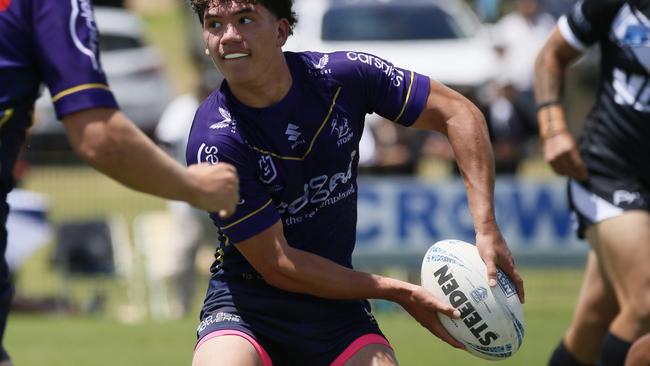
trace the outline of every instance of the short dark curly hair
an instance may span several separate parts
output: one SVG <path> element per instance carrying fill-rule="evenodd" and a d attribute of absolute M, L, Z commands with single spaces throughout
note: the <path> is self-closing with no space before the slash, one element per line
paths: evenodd
<path fill-rule="evenodd" d="M 190 6 L 197 15 L 202 25 L 203 23 L 203 18 L 206 10 L 210 4 L 214 2 L 223 3 L 229 3 L 258 4 L 258 3 L 265 7 L 279 19 L 287 19 L 290 26 L 290 34 L 293 34 L 293 29 L 298 20 L 296 14 L 293 9 L 294 0 L 190 0 Z"/>

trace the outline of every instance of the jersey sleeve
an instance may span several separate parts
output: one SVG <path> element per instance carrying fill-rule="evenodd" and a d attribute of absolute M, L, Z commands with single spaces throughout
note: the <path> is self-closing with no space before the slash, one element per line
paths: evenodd
<path fill-rule="evenodd" d="M 344 87 L 351 89 L 352 93 L 361 97 L 368 113 L 376 113 L 387 119 L 406 126 L 412 125 L 419 116 L 424 108 L 429 94 L 430 82 L 429 78 L 425 76 L 412 71 L 400 68 L 381 58 L 367 53 L 348 51 L 350 52 L 338 52 L 332 54 L 335 77 L 339 77 L 344 83 Z"/>
<path fill-rule="evenodd" d="M 245 240 L 263 231 L 278 221 L 280 216 L 271 198 L 262 185 L 257 174 L 257 161 L 250 150 L 236 133 L 228 129 L 211 130 L 206 120 L 210 110 L 210 104 L 207 100 L 199 109 L 195 117 L 188 144 L 186 157 L 188 165 L 200 163 L 216 164 L 223 161 L 236 167 L 240 182 L 240 200 L 233 215 L 226 219 L 221 219 L 216 213 L 211 215 L 216 225 L 235 243 Z"/>
<path fill-rule="evenodd" d="M 58 119 L 61 119 L 67 115 L 81 110 L 100 107 L 117 108 L 117 103 L 107 83 L 106 77 L 100 63 L 99 50 L 99 34 L 90 2 L 86 0 L 50 1 L 45 0 L 35 0 L 33 15 L 35 52 L 42 77 L 50 91 Z"/>
<path fill-rule="evenodd" d="M 560 18 L 558 22 L 558 26 L 561 33 L 565 40 L 577 50 L 584 50 L 606 36 L 610 25 L 618 10 L 625 1 L 619 0 L 580 0 L 574 6 L 570 12 Z"/>

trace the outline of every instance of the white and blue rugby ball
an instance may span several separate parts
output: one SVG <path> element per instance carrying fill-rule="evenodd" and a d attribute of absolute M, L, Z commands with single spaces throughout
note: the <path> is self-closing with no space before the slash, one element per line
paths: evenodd
<path fill-rule="evenodd" d="M 459 240 L 443 240 L 432 245 L 424 256 L 421 269 L 421 285 L 436 297 L 449 303 L 461 312 L 461 319 L 452 319 L 438 312 L 438 316 L 442 324 L 453 337 L 465 345 L 468 352 L 483 359 L 496 360 L 510 357 L 521 347 L 524 336 L 524 319 L 522 306 L 518 298 L 515 286 L 511 279 L 498 269 L 498 285 L 491 289 L 488 284 L 486 267 L 478 252 L 476 246 Z"/>

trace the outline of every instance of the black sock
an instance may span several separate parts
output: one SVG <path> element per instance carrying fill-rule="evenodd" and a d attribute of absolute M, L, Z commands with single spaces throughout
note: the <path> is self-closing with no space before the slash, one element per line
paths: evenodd
<path fill-rule="evenodd" d="M 566 348 L 562 340 L 555 349 L 549 361 L 548 366 L 583 366 Z"/>
<path fill-rule="evenodd" d="M 620 338 L 609 332 L 606 336 L 604 341 L 600 358 L 597 365 L 600 366 L 623 366 L 629 349 L 631 347 L 631 343 Z"/>

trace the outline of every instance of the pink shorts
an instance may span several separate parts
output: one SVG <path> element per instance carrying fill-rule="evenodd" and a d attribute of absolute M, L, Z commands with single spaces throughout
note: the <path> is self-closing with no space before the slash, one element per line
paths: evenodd
<path fill-rule="evenodd" d="M 339 355 L 331 365 L 332 366 L 342 366 L 363 348 L 368 345 L 373 344 L 380 344 L 392 349 L 390 343 L 382 336 L 375 334 L 365 334 L 354 341 Z M 272 366 L 273 363 L 270 357 L 264 348 L 251 336 L 243 332 L 236 330 L 219 330 L 211 333 L 203 337 L 198 343 L 195 348 L 195 352 L 202 345 L 209 340 L 221 336 L 232 335 L 241 337 L 250 342 L 257 352 L 264 366 Z"/>

